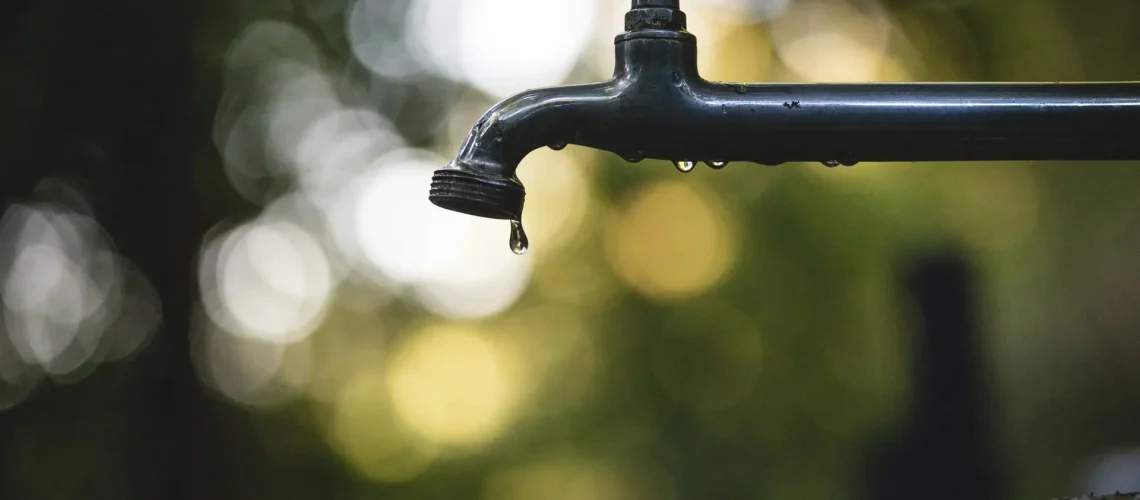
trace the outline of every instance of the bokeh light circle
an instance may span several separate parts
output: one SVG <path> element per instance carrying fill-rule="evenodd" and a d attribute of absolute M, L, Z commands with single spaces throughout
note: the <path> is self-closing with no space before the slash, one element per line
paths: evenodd
<path fill-rule="evenodd" d="M 661 181 L 638 188 L 611 217 L 606 227 L 606 247 L 608 260 L 617 275 L 627 284 L 648 297 L 661 300 L 677 300 L 703 294 L 719 284 L 736 262 L 737 230 L 722 202 L 713 194 L 691 182 Z"/>
<path fill-rule="evenodd" d="M 465 445 L 482 443 L 496 436 L 503 428 L 517 399 L 517 394 L 508 360 L 502 351 L 476 331 L 457 326 L 445 325 L 428 328 L 414 334 L 394 354 L 388 370 L 389 387 L 396 414 L 410 427 L 429 440 L 443 444 Z"/>
<path fill-rule="evenodd" d="M 206 309 L 213 321 L 230 332 L 274 343 L 292 343 L 307 337 L 323 319 L 335 282 L 325 253 L 313 236 L 296 224 L 280 220 L 260 220 L 232 230 L 207 243 L 200 261 L 200 282 Z"/>
<path fill-rule="evenodd" d="M 433 63 L 437 71 L 457 79 L 465 80 L 492 96 L 503 98 L 527 89 L 555 85 L 567 78 L 591 39 L 597 15 L 597 1 L 566 2 L 553 0 L 419 0 L 409 14 L 410 42 L 413 53 Z"/>

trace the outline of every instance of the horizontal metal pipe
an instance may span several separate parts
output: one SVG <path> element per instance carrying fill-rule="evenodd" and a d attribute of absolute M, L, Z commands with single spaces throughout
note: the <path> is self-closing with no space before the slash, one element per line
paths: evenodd
<path fill-rule="evenodd" d="M 705 81 L 697 72 L 696 38 L 682 29 L 658 29 L 653 26 L 684 21 L 669 10 L 638 9 L 632 27 L 615 39 L 616 61 L 614 78 L 597 84 L 533 90 L 502 101 L 480 119 L 450 167 L 438 173 L 430 198 L 440 206 L 484 217 L 519 218 L 525 193 L 514 175 L 518 164 L 529 152 L 540 147 L 575 144 L 612 152 L 631 161 L 651 158 L 685 162 L 752 162 L 766 164 L 806 161 L 834 166 L 869 161 L 1140 160 L 1140 82 L 1084 83 L 731 84 Z"/>
<path fill-rule="evenodd" d="M 694 85 L 686 105 L 659 113 L 663 123 L 640 128 L 654 137 L 656 146 L 645 156 L 697 160 L 711 159 L 779 163 L 790 161 L 966 161 L 989 160 L 1115 160 L 1140 159 L 1140 83 L 1008 84 L 916 84 Z"/>

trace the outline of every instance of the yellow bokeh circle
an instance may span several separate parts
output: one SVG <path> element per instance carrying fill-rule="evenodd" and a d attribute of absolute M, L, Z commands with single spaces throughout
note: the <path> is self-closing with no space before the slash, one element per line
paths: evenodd
<path fill-rule="evenodd" d="M 627 284 L 645 296 L 664 301 L 678 300 L 700 295 L 712 289 L 722 281 L 735 263 L 738 237 L 728 211 L 720 198 L 692 181 L 662 181 L 641 188 L 610 216 L 606 232 L 606 252 L 608 260 L 617 275 Z"/>
<path fill-rule="evenodd" d="M 515 406 L 519 395 L 518 382 L 511 368 L 511 361 L 505 352 L 473 328 L 459 325 L 445 324 L 430 327 L 415 333 L 398 346 L 388 366 L 387 381 L 395 412 L 405 424 L 429 441 L 449 445 L 476 445 L 492 439 L 499 434 Z"/>

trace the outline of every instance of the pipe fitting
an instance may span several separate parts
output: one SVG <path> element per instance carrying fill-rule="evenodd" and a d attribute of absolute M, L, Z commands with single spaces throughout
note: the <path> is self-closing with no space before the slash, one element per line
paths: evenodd
<path fill-rule="evenodd" d="M 495 219 L 516 221 L 521 220 L 525 196 L 525 187 L 515 178 L 507 178 L 502 176 L 458 168 L 450 167 L 434 172 L 429 197 L 432 203 L 442 208 L 474 216 Z"/>
<path fill-rule="evenodd" d="M 683 31 L 687 29 L 687 17 L 681 10 L 657 7 L 650 8 L 636 8 L 629 11 L 625 17 L 625 28 L 627 32 L 633 32 L 647 30 L 660 30 Z"/>

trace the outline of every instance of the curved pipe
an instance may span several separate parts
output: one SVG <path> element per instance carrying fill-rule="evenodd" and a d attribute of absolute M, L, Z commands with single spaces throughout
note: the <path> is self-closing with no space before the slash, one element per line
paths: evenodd
<path fill-rule="evenodd" d="M 634 0 L 634 8 L 626 19 L 627 31 L 616 38 L 616 67 L 613 79 L 597 84 L 532 90 L 501 102 L 479 120 L 453 162 L 434 178 L 430 199 L 441 207 L 483 217 L 519 220 L 525 194 L 514 173 L 520 161 L 533 149 L 574 144 L 612 152 L 632 162 L 647 158 L 676 161 L 751 162 L 771 165 L 800 161 L 821 162 L 828 166 L 851 165 L 861 161 L 1091 160 L 1140 160 L 1140 83 L 729 84 L 705 81 L 697 72 L 696 38 L 684 30 L 684 16 L 675 8 L 676 0 Z"/>

